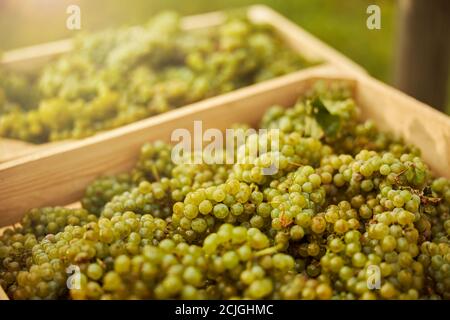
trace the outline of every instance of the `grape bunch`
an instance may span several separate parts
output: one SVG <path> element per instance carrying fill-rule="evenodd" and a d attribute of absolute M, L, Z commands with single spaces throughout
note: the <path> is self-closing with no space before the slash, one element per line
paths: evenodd
<path fill-rule="evenodd" d="M 111 201 L 114 196 L 119 195 L 127 191 L 130 191 L 134 185 L 131 178 L 129 174 L 120 174 L 115 176 L 106 176 L 99 178 L 94 181 L 86 188 L 85 193 L 81 201 L 82 206 L 88 211 L 98 216 L 102 211 L 105 205 L 106 204 Z"/>
<path fill-rule="evenodd" d="M 35 84 L 34 83 L 35 74 L 23 74 L 19 72 L 13 72 L 4 68 L 0 68 L 0 116 L 10 113 L 25 111 L 32 109 L 34 105 L 39 98 L 39 94 Z"/>
<path fill-rule="evenodd" d="M 18 286 L 18 276 L 20 272 L 27 270 L 36 264 L 33 254 L 33 250 L 42 243 L 45 242 L 55 234 L 59 234 L 68 228 L 78 227 L 86 225 L 97 220 L 96 216 L 82 209 L 70 209 L 62 207 L 51 208 L 46 208 L 30 210 L 22 219 L 19 226 L 14 226 L 14 228 L 6 228 L 0 238 L 0 284 L 13 298 L 14 296 L 21 298 L 20 293 L 18 297 L 15 293 Z M 60 260 L 58 265 L 62 265 Z"/>
<path fill-rule="evenodd" d="M 369 121 L 359 122 L 357 106 L 343 86 L 337 85 L 306 94 L 290 110 L 275 106 L 267 111 L 260 126 L 268 130 L 250 134 L 233 150 L 235 163 L 191 162 L 195 159 L 211 160 L 211 155 L 197 151 L 185 154 L 177 161 L 172 161 L 172 147 L 160 141 L 144 145 L 134 168 L 120 175 L 100 177 L 88 187 L 79 209 L 57 208 L 35 209 L 26 214 L 19 225 L 6 229 L 0 237 L 0 283 L 11 299 L 340 299 L 450 299 L 450 179 L 435 176 L 422 159 L 419 150 L 386 133 L 380 131 Z M 243 31 L 240 24 L 222 32 L 227 35 Z M 252 147 L 270 146 L 255 154 Z M 238 45 L 228 38 L 222 45 L 231 46 Z M 248 126 L 240 124 L 235 127 L 246 130 Z M 218 152 L 219 161 L 227 153 Z M 164 56 L 154 56 L 155 63 Z"/>

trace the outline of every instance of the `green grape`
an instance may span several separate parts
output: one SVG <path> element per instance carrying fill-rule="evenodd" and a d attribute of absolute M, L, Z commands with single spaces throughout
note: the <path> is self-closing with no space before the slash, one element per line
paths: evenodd
<path fill-rule="evenodd" d="M 123 174 L 115 176 L 107 176 L 97 179 L 89 185 L 86 189 L 84 197 L 81 201 L 83 208 L 92 213 L 99 215 L 103 209 L 105 204 L 109 202 L 114 196 L 119 195 L 127 191 L 131 190 L 133 185 L 130 178 L 128 174 Z"/>

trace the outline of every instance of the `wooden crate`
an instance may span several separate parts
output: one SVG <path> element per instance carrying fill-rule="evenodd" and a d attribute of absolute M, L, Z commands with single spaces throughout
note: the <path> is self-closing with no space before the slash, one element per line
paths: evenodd
<path fill-rule="evenodd" d="M 170 141 L 171 132 L 179 127 L 192 130 L 194 121 L 203 120 L 203 128 L 218 128 L 222 130 L 237 122 L 257 124 L 265 111 L 275 103 L 289 107 L 318 80 L 327 81 L 347 81 L 354 89 L 354 95 L 360 109 L 362 118 L 372 118 L 381 129 L 390 131 L 421 148 L 425 160 L 436 174 L 450 178 L 450 117 L 436 111 L 430 107 L 378 81 L 363 75 L 351 76 L 330 67 L 320 67 L 303 72 L 299 72 L 191 105 L 174 112 L 151 118 L 80 141 L 58 147 L 51 150 L 41 150 L 32 155 L 0 165 L 0 225 L 10 225 L 18 222 L 27 208 L 51 205 L 62 205 L 79 206 L 78 201 L 88 183 L 100 175 L 122 172 L 129 169 L 134 165 L 140 147 L 144 142 L 159 139 Z M 2 294 L 0 287 L 0 299 Z"/>
<path fill-rule="evenodd" d="M 326 64 L 331 64 L 350 73 L 366 73 L 362 68 L 338 52 L 273 10 L 268 7 L 260 5 L 256 5 L 248 8 L 248 15 L 251 21 L 267 23 L 273 26 L 290 47 L 295 51 L 313 61 L 319 60 Z M 70 51 L 72 47 L 72 39 L 68 39 L 11 51 L 4 53 L 3 57 L 0 61 L 0 64 L 13 70 L 28 71 L 38 69 L 48 62 L 62 54 Z M 0 162 L 6 162 L 37 151 L 45 149 L 50 149 L 65 143 L 71 143 L 71 141 L 67 141 L 48 143 L 38 145 L 16 140 L 0 139 Z M 182 19 L 181 23 L 182 29 L 187 30 L 209 27 L 219 24 L 225 20 L 225 15 L 222 11 L 186 17 Z"/>
<path fill-rule="evenodd" d="M 92 180 L 101 175 L 118 173 L 128 170 L 134 165 L 141 145 L 145 142 L 160 139 L 170 141 L 171 132 L 178 128 L 192 129 L 194 120 L 202 120 L 204 128 L 218 128 L 222 130 L 237 122 L 257 124 L 264 112 L 274 104 L 289 106 L 318 80 L 331 81 L 347 81 L 353 86 L 356 101 L 362 112 L 362 118 L 372 118 L 382 130 L 389 130 L 421 148 L 425 160 L 436 174 L 450 178 L 450 118 L 426 105 L 380 82 L 369 77 L 357 67 L 351 68 L 352 63 L 345 67 L 343 63 L 346 59 L 333 51 L 327 52 L 316 39 L 311 38 L 316 45 L 307 47 L 317 49 L 317 54 L 322 53 L 322 58 L 331 62 L 322 66 L 303 70 L 197 103 L 78 141 L 65 142 L 37 149 L 31 154 L 0 164 L 0 226 L 7 226 L 18 222 L 26 210 L 30 208 L 51 205 L 66 205 L 77 206 L 85 188 Z M 259 6 L 249 8 L 251 12 L 256 12 L 261 17 L 270 16 L 272 22 L 283 26 L 282 30 L 289 30 L 298 37 L 298 44 L 303 38 L 309 44 L 310 39 L 303 37 L 302 30 L 269 9 Z M 26 59 L 15 60 L 7 55 L 10 63 L 21 65 Z M 0 299 L 8 298 L 0 287 Z M 326 54 L 339 58 L 337 60 L 327 59 Z M 195 19 L 191 21 L 201 25 L 202 20 Z M 216 14 L 208 15 L 207 21 Z"/>

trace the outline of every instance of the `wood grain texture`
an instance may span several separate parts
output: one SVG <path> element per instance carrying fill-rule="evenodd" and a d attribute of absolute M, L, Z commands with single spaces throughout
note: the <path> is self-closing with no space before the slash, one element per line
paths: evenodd
<path fill-rule="evenodd" d="M 9 139 L 2 138 L 0 141 L 0 162 L 5 162 L 19 157 L 27 154 L 34 151 L 38 146 L 33 144 L 21 141 Z"/>
<path fill-rule="evenodd" d="M 45 149 L 50 149 L 70 142 L 70 140 L 67 140 L 49 143 L 41 144 L 38 145 L 22 141 L 9 139 L 0 139 L 0 163 L 5 162 L 16 159 L 34 152 Z"/>
<path fill-rule="evenodd" d="M 280 35 L 293 50 L 313 61 L 322 61 L 333 64 L 342 69 L 350 73 L 366 73 L 363 69 L 337 51 L 333 49 L 267 6 L 256 5 L 248 7 L 248 13 L 249 19 L 255 22 L 260 22 L 267 23 L 274 27 Z M 0 60 L 1 65 L 10 69 L 24 71 L 33 71 L 37 70 L 53 59 L 62 54 L 69 52 L 72 48 L 72 43 L 71 39 L 63 40 L 29 47 L 6 52 Z M 42 148 L 51 148 L 59 142 L 47 143 L 43 145 L 35 145 L 16 140 L 12 140 L 0 139 L 0 163 L 4 162 L 29 154 L 33 153 Z M 212 12 L 210 13 L 183 17 L 181 21 L 181 28 L 184 30 L 190 30 L 210 27 L 221 24 L 225 20 L 226 16 L 223 12 Z"/>

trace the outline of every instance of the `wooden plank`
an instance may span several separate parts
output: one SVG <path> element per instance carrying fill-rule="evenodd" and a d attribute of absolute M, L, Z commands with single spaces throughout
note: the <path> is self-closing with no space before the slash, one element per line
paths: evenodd
<path fill-rule="evenodd" d="M 0 139 L 0 163 L 9 161 L 26 155 L 35 152 L 39 150 L 51 148 L 70 142 L 70 140 L 59 141 L 50 143 L 40 144 L 38 145 L 22 141 L 9 139 Z"/>
<path fill-rule="evenodd" d="M 116 173 L 130 169 L 134 164 L 141 145 L 147 141 L 162 139 L 167 141 L 174 129 L 181 128 L 191 129 L 194 120 L 203 120 L 205 126 L 223 129 L 235 122 L 247 122 L 255 125 L 264 110 L 275 103 L 288 105 L 294 102 L 299 93 L 304 89 L 302 85 L 312 77 L 334 73 L 334 68 L 323 66 L 295 73 L 197 103 L 150 118 L 82 140 L 64 144 L 50 149 L 41 150 L 19 159 L 0 164 L 0 226 L 16 222 L 27 209 L 49 205 L 63 205 L 79 200 L 87 184 L 100 175 Z"/>
<path fill-rule="evenodd" d="M 30 143 L 10 139 L 6 139 L 2 138 L 4 139 L 0 139 L 0 162 L 5 162 L 19 157 L 34 151 L 37 146 Z"/>
<path fill-rule="evenodd" d="M 24 72 L 28 72 L 37 70 L 52 59 L 62 54 L 72 50 L 72 39 L 65 39 L 58 41 L 12 50 L 4 53 L 1 57 L 0 64 L 9 69 Z"/>

